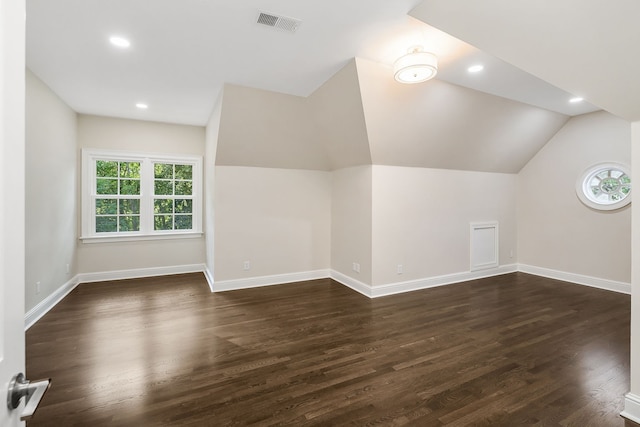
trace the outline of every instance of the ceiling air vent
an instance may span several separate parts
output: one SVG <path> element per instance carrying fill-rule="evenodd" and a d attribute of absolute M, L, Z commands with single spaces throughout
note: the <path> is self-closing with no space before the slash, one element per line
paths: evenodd
<path fill-rule="evenodd" d="M 299 27 L 302 21 L 297 19 L 277 15 L 268 13 L 260 12 L 257 19 L 257 23 L 294 33 Z"/>

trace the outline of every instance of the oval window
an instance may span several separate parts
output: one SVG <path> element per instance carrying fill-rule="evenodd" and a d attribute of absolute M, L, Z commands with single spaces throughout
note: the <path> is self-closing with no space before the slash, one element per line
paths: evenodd
<path fill-rule="evenodd" d="M 631 202 L 631 180 L 628 168 L 624 165 L 616 163 L 603 163 L 594 166 L 585 171 L 576 184 L 576 191 L 578 196 L 583 203 L 592 208 L 602 210 L 612 210 L 622 208 Z"/>

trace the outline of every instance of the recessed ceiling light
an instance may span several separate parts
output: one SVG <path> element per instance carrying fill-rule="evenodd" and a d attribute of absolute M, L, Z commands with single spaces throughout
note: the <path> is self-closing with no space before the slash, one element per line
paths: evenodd
<path fill-rule="evenodd" d="M 137 103 L 136 106 L 138 109 L 147 109 L 148 107 L 148 105 L 144 103 Z"/>
<path fill-rule="evenodd" d="M 472 73 L 476 73 L 482 71 L 484 68 L 484 66 L 479 64 L 477 65 L 475 65 L 468 68 L 468 72 Z"/>
<path fill-rule="evenodd" d="M 581 97 L 574 97 L 569 100 L 570 103 L 578 103 L 583 101 L 585 99 Z"/>
<path fill-rule="evenodd" d="M 126 48 L 130 47 L 130 41 L 127 39 L 122 37 L 116 36 L 112 36 L 109 40 L 111 44 L 117 47 L 122 48 Z"/>

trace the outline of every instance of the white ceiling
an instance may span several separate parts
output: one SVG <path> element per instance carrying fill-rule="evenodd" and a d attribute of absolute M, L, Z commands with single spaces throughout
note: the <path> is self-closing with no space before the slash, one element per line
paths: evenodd
<path fill-rule="evenodd" d="M 411 46 L 421 44 L 438 55 L 440 62 L 438 79 L 569 115 L 582 114 L 600 109 L 588 103 L 569 104 L 568 100 L 572 95 L 415 19 L 407 15 L 422 0 L 351 0 L 347 2 L 334 0 L 242 0 L 27 0 L 27 66 L 78 113 L 199 125 L 205 124 L 224 83 L 228 83 L 307 97 L 355 56 L 388 65 L 391 80 L 391 64 Z M 302 24 L 294 34 L 256 24 L 259 11 L 302 19 Z M 116 49 L 107 42 L 111 35 L 121 35 L 131 39 L 131 48 L 124 50 Z M 485 70 L 478 74 L 467 74 L 467 67 L 477 63 L 485 64 Z M 146 102 L 150 107 L 143 111 L 135 107 L 136 102 Z"/>

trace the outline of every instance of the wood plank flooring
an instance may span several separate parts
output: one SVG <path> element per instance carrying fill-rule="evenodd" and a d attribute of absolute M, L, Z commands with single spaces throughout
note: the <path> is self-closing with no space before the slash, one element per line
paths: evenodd
<path fill-rule="evenodd" d="M 629 384 L 630 296 L 518 273 L 371 300 L 328 279 L 224 293 L 211 294 L 202 275 L 195 274 L 81 285 L 26 333 L 28 378 L 52 377 L 52 386 L 28 427 L 49 426 L 145 426 L 180 425 L 203 426 L 273 425 L 316 426 L 523 426 L 625 426 L 620 414 Z"/>

